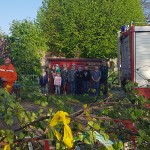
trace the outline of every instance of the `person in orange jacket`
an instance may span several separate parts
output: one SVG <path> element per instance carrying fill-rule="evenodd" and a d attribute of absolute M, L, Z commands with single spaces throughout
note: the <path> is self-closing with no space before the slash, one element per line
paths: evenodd
<path fill-rule="evenodd" d="M 3 88 L 10 93 L 11 93 L 13 86 L 14 83 L 17 79 L 17 74 L 15 69 L 11 62 L 11 60 L 8 56 L 4 58 L 4 64 L 0 66 L 0 77 L 2 84 Z"/>

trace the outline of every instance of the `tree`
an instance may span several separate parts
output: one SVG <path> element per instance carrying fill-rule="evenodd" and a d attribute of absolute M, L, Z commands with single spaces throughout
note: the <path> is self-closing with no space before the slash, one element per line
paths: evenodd
<path fill-rule="evenodd" d="M 120 30 L 121 26 L 125 24 L 129 24 L 133 21 L 137 19 L 143 19 L 144 17 L 142 8 L 139 0 L 132 0 L 134 1 L 126 0 L 110 0 L 106 1 L 106 0 L 101 1 L 97 0 L 77 0 L 73 1 L 69 0 L 44 0 L 43 4 L 38 13 L 36 22 L 37 21 L 43 31 L 44 34 L 48 40 L 49 51 L 55 51 L 65 53 L 67 57 L 88 57 L 99 58 L 97 57 L 106 58 L 112 58 L 116 57 L 117 53 L 117 45 L 116 47 L 117 39 L 117 31 Z"/>
<path fill-rule="evenodd" d="M 3 59 L 6 54 L 8 53 L 7 48 L 7 43 L 8 45 L 6 38 L 7 36 L 3 33 L 0 31 L 0 65 L 3 63 Z"/>
<path fill-rule="evenodd" d="M 17 69 L 18 74 L 22 74 L 26 75 L 29 74 L 33 74 L 38 73 L 41 65 L 40 62 L 41 58 L 45 57 L 46 49 L 47 51 L 46 41 L 44 37 L 42 35 L 41 31 L 35 23 L 31 21 L 27 20 L 20 21 L 14 20 L 10 29 L 11 33 L 11 36 L 7 39 L 9 43 L 9 50 L 10 54 L 13 59 L 13 62 Z"/>
<path fill-rule="evenodd" d="M 141 4 L 144 10 L 144 13 L 146 18 L 149 24 L 150 20 L 150 0 L 141 0 Z"/>

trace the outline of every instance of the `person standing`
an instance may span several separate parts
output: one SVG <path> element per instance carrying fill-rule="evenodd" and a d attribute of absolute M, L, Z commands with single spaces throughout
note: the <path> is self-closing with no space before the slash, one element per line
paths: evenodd
<path fill-rule="evenodd" d="M 55 92 L 54 79 L 56 75 L 56 69 L 54 64 L 50 69 L 50 74 L 49 78 L 50 86 L 50 92 L 54 93 Z"/>
<path fill-rule="evenodd" d="M 63 64 L 63 69 L 61 71 L 62 83 L 63 89 L 63 93 L 66 94 L 66 88 L 68 80 L 69 73 L 67 67 L 67 65 L 65 64 Z"/>
<path fill-rule="evenodd" d="M 102 65 L 100 68 L 101 74 L 100 84 L 104 85 L 103 86 L 103 91 L 102 91 L 104 96 L 107 96 L 108 90 L 108 68 L 107 61 L 105 60 L 103 60 Z"/>
<path fill-rule="evenodd" d="M 58 72 L 54 78 L 55 94 L 57 95 L 60 95 L 60 90 L 62 79 L 59 72 Z"/>
<path fill-rule="evenodd" d="M 95 91 L 96 89 L 95 95 L 98 96 L 100 91 L 100 83 L 101 73 L 98 66 L 96 64 L 94 70 L 92 73 L 92 78 Z"/>
<path fill-rule="evenodd" d="M 55 67 L 56 73 L 60 73 L 61 72 L 60 67 L 57 63 Z"/>
<path fill-rule="evenodd" d="M 77 71 L 75 68 L 75 64 L 72 64 L 71 69 L 69 71 L 69 77 L 68 77 L 70 84 L 70 90 L 71 94 L 75 94 L 75 74 Z"/>
<path fill-rule="evenodd" d="M 83 79 L 84 89 L 84 93 L 87 94 L 88 94 L 89 90 L 89 86 L 91 77 L 90 69 L 89 71 L 88 65 L 85 65 L 85 67 L 83 71 Z"/>
<path fill-rule="evenodd" d="M 0 77 L 2 84 L 3 88 L 10 93 L 11 93 L 12 89 L 14 84 L 17 79 L 17 73 L 15 67 L 12 65 L 11 60 L 8 56 L 4 58 L 4 64 L 0 66 Z"/>
<path fill-rule="evenodd" d="M 83 74 L 82 68 L 83 67 L 79 66 L 77 72 L 75 74 L 75 80 L 76 92 L 74 93 L 78 94 L 82 94 L 82 88 Z"/>
<path fill-rule="evenodd" d="M 42 93 L 44 94 L 48 94 L 48 74 L 45 69 L 44 67 L 42 70 L 42 73 L 39 80 L 41 88 Z"/>
<path fill-rule="evenodd" d="M 53 78 L 53 80 L 56 74 L 56 70 L 55 66 L 52 66 L 51 71 L 50 71 Z"/>

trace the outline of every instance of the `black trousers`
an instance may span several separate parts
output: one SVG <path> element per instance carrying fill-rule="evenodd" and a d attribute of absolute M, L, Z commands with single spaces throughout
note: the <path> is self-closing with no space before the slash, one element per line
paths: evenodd
<path fill-rule="evenodd" d="M 76 81 L 76 85 L 75 83 L 76 87 L 75 90 L 75 94 L 82 94 L 82 81 L 78 80 L 80 81 Z"/>
<path fill-rule="evenodd" d="M 104 87 L 102 91 L 103 93 L 103 95 L 107 95 L 108 91 L 108 83 L 107 78 L 101 78 L 100 83 L 100 85 L 104 85 L 102 86 Z"/>

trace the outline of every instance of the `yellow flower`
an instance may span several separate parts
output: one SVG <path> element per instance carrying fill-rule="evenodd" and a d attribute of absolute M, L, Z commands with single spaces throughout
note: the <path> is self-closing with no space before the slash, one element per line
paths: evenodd
<path fill-rule="evenodd" d="M 58 122 L 63 122 L 64 126 L 64 134 L 63 141 L 65 145 L 69 148 L 72 148 L 73 144 L 73 139 L 72 132 L 69 126 L 67 125 L 70 123 L 70 119 L 68 113 L 62 111 L 58 111 L 54 116 L 51 121 L 50 124 L 50 126 L 54 127 L 55 126 L 56 126 Z M 55 135 L 60 142 L 61 139 L 61 134 L 57 131 L 55 129 Z"/>

